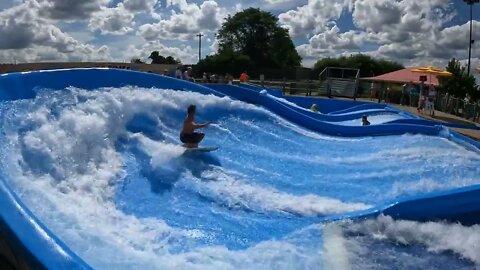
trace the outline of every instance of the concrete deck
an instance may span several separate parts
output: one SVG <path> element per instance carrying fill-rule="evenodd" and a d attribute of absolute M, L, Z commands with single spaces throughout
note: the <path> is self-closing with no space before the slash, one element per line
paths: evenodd
<path fill-rule="evenodd" d="M 446 122 L 466 124 L 471 124 L 473 125 L 478 123 L 473 122 L 463 118 L 438 111 L 435 111 L 435 116 L 431 116 L 427 114 L 418 113 L 416 108 L 412 107 L 395 104 L 390 104 L 402 110 L 407 111 L 413 114 L 417 115 L 421 117 L 429 120 L 433 120 L 441 122 Z M 472 138 L 480 141 L 480 130 L 465 129 L 457 128 L 450 128 L 462 134 Z"/>

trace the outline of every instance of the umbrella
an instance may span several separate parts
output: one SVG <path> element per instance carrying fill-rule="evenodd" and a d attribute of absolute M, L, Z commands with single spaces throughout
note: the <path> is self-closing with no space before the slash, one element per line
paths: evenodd
<path fill-rule="evenodd" d="M 433 66 L 429 66 L 425 67 L 421 67 L 414 69 L 412 69 L 412 72 L 421 73 L 426 74 L 439 76 L 443 76 L 447 77 L 452 76 L 452 73 L 449 72 Z"/>
<path fill-rule="evenodd" d="M 431 75 L 429 76 L 434 75 L 438 77 L 448 77 L 452 76 L 452 73 L 441 69 L 433 66 L 429 66 L 425 67 L 421 67 L 414 69 L 411 70 L 412 72 L 426 74 Z"/>

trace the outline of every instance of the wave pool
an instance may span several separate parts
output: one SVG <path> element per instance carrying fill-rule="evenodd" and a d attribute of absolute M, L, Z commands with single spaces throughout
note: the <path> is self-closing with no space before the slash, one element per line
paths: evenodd
<path fill-rule="evenodd" d="M 396 221 L 387 216 L 355 221 L 321 222 L 327 216 L 364 210 L 409 196 L 473 185 L 480 184 L 480 155 L 444 138 L 419 135 L 349 138 L 329 137 L 305 130 L 259 107 L 228 98 L 183 91 L 130 87 L 97 89 L 92 91 L 71 87 L 63 90 L 38 89 L 34 99 L 0 102 L 1 126 L 1 173 L 24 202 L 40 220 L 76 253 L 95 269 L 400 269 L 472 269 L 480 266 L 480 227 L 441 222 Z M 197 104 L 197 122 L 212 121 L 212 125 L 205 129 L 206 136 L 203 145 L 220 146 L 219 150 L 206 154 L 186 154 L 179 144 L 178 135 L 189 104 Z"/>

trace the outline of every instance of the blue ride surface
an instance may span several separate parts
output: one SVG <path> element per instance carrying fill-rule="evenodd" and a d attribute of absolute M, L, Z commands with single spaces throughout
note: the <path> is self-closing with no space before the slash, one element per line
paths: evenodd
<path fill-rule="evenodd" d="M 32 265 L 53 269 L 130 269 L 134 268 L 189 269 L 267 268 L 276 269 L 337 269 L 354 265 L 358 268 L 396 268 L 467 269 L 480 264 L 480 256 L 475 251 L 480 232 L 478 225 L 464 226 L 437 220 L 478 222 L 475 218 L 480 210 L 479 144 L 440 126 L 413 124 L 385 124 L 367 127 L 335 125 L 310 116 L 275 98 L 225 85 L 207 87 L 158 75 L 111 69 L 78 69 L 0 75 L 1 153 L 0 172 L 1 232 Z M 197 104 L 198 121 L 211 121 L 204 144 L 221 146 L 213 153 L 186 153 L 177 140 L 187 105 Z M 323 107 L 339 115 L 356 111 L 347 109 L 345 101 L 331 101 Z"/>

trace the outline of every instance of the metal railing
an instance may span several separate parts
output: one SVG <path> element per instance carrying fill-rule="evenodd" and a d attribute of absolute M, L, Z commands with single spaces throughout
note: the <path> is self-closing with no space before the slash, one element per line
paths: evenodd
<path fill-rule="evenodd" d="M 474 102 L 470 102 L 464 99 L 453 97 L 449 95 L 445 94 L 440 94 L 437 98 L 435 102 L 435 109 L 443 112 L 465 118 L 465 119 L 475 121 L 473 122 L 478 122 L 480 118 L 480 101 Z"/>
<path fill-rule="evenodd" d="M 319 88 L 319 94 L 324 94 L 330 97 L 334 96 L 345 97 L 349 97 L 355 100 L 357 95 L 359 84 L 359 80 L 360 70 L 353 68 L 327 67 L 319 74 L 320 87 Z"/>

